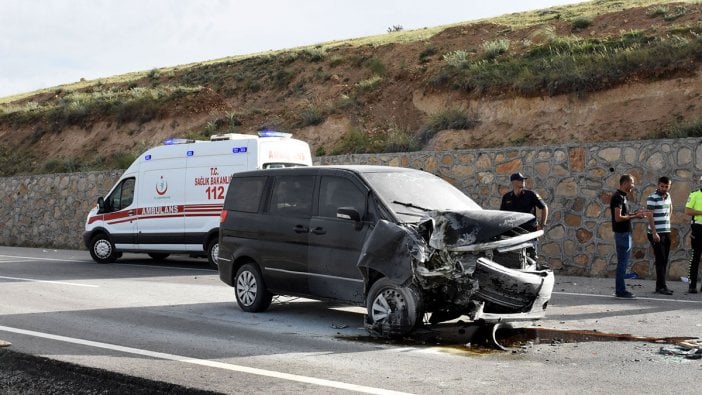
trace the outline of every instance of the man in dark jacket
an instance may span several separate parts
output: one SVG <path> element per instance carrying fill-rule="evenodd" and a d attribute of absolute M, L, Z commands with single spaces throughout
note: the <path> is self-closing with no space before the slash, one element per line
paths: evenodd
<path fill-rule="evenodd" d="M 520 212 L 533 214 L 536 218 L 536 208 L 540 209 L 540 222 L 535 219 L 522 226 L 523 228 L 531 232 L 542 229 L 547 225 L 548 209 L 546 204 L 539 194 L 531 190 L 525 189 L 525 181 L 528 177 L 520 173 L 515 173 L 510 176 L 511 185 L 513 190 L 503 195 L 500 210 Z"/>

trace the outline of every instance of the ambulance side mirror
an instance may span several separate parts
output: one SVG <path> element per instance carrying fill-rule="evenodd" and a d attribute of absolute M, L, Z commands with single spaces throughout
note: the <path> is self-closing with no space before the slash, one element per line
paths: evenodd
<path fill-rule="evenodd" d="M 98 213 L 104 213 L 105 211 L 105 202 L 103 197 L 98 197 L 97 201 L 98 209 Z"/>

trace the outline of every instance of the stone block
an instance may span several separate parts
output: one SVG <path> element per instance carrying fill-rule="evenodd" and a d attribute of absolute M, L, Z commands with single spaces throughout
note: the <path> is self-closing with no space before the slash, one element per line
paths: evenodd
<path fill-rule="evenodd" d="M 569 148 L 569 167 L 572 172 L 582 172 L 585 167 L 585 149 L 581 147 Z"/>
<path fill-rule="evenodd" d="M 605 148 L 599 151 L 598 156 L 602 159 L 607 162 L 614 162 L 620 160 L 621 156 L 621 149 L 617 147 L 611 147 L 609 148 Z"/>
<path fill-rule="evenodd" d="M 559 182 L 556 188 L 556 195 L 562 197 L 573 197 L 577 196 L 577 184 L 573 178 L 569 177 L 570 178 L 566 178 Z"/>
<path fill-rule="evenodd" d="M 581 243 L 585 243 L 590 241 L 591 240 L 593 235 L 592 232 L 588 231 L 587 229 L 579 228 L 576 232 L 576 237 Z"/>
<path fill-rule="evenodd" d="M 517 172 L 522 171 L 522 167 L 523 165 L 521 159 L 514 159 L 504 163 L 498 163 L 496 167 L 495 172 L 499 175 L 508 175 Z"/>
<path fill-rule="evenodd" d="M 566 214 L 565 217 L 564 221 L 566 226 L 571 227 L 575 227 L 580 225 L 581 223 L 581 216 L 576 214 Z"/>
<path fill-rule="evenodd" d="M 588 218 L 597 218 L 601 216 L 603 212 L 603 208 L 601 204 L 597 202 L 591 202 L 587 207 L 585 211 L 585 216 Z"/>

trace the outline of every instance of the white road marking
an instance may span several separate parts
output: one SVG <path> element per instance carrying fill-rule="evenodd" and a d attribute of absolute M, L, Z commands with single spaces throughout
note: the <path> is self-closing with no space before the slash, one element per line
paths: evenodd
<path fill-rule="evenodd" d="M 45 260 L 51 261 L 72 262 L 88 262 L 87 260 L 83 260 L 63 259 L 50 258 L 42 257 L 36 257 L 18 256 L 4 255 L 0 255 L 0 258 L 11 258 L 27 260 L 34 261 L 47 261 Z"/>
<path fill-rule="evenodd" d="M 199 271 L 203 271 L 208 272 L 214 274 L 218 274 L 217 270 L 209 269 L 192 268 L 186 267 L 179 267 L 163 266 L 159 266 L 139 264 L 120 263 L 119 266 L 125 266 L 140 267 L 153 269 L 158 268 L 165 269 L 180 270 L 194 271 L 193 270 Z"/>
<path fill-rule="evenodd" d="M 624 301 L 648 300 L 659 301 L 664 301 L 685 303 L 702 304 L 702 300 L 687 300 L 667 298 L 661 298 L 645 297 L 635 296 L 637 297 L 632 299 L 622 298 L 617 298 L 613 295 L 590 294 L 582 293 L 560 292 L 552 292 L 552 294 L 568 295 L 575 296 L 597 297 L 601 298 L 616 299 L 623 302 Z"/>
<path fill-rule="evenodd" d="M 25 278 L 13 277 L 4 276 L 0 276 L 0 279 L 4 279 L 24 281 L 31 282 L 48 283 L 52 284 L 67 285 L 85 287 L 96 287 L 94 288 L 100 287 L 96 285 L 84 284 L 65 282 L 57 281 L 41 280 Z"/>
<path fill-rule="evenodd" d="M 186 357 L 173 354 L 163 353 L 93 341 L 68 337 L 10 327 L 4 326 L 0 326 L 0 331 L 4 331 L 14 333 L 70 343 L 94 347 L 155 358 L 174 361 L 244 373 L 327 387 L 372 394 L 407 394 L 407 393 L 365 386 L 318 378 L 249 367 L 208 360 Z"/>

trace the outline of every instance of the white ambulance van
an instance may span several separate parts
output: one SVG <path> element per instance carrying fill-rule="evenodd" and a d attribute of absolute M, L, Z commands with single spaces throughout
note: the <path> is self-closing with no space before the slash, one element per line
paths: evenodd
<path fill-rule="evenodd" d="M 161 260 L 175 253 L 207 256 L 210 266 L 217 267 L 219 217 L 232 173 L 248 170 L 312 165 L 308 143 L 293 138 L 287 133 L 264 131 L 258 135 L 232 134 L 212 136 L 210 141 L 199 141 L 183 139 L 168 139 L 162 145 L 149 149 L 133 162 L 105 197 L 98 198 L 97 205 L 89 213 L 85 224 L 84 241 L 93 259 L 99 263 L 112 263 L 125 252 L 147 253 L 152 259 Z"/>

